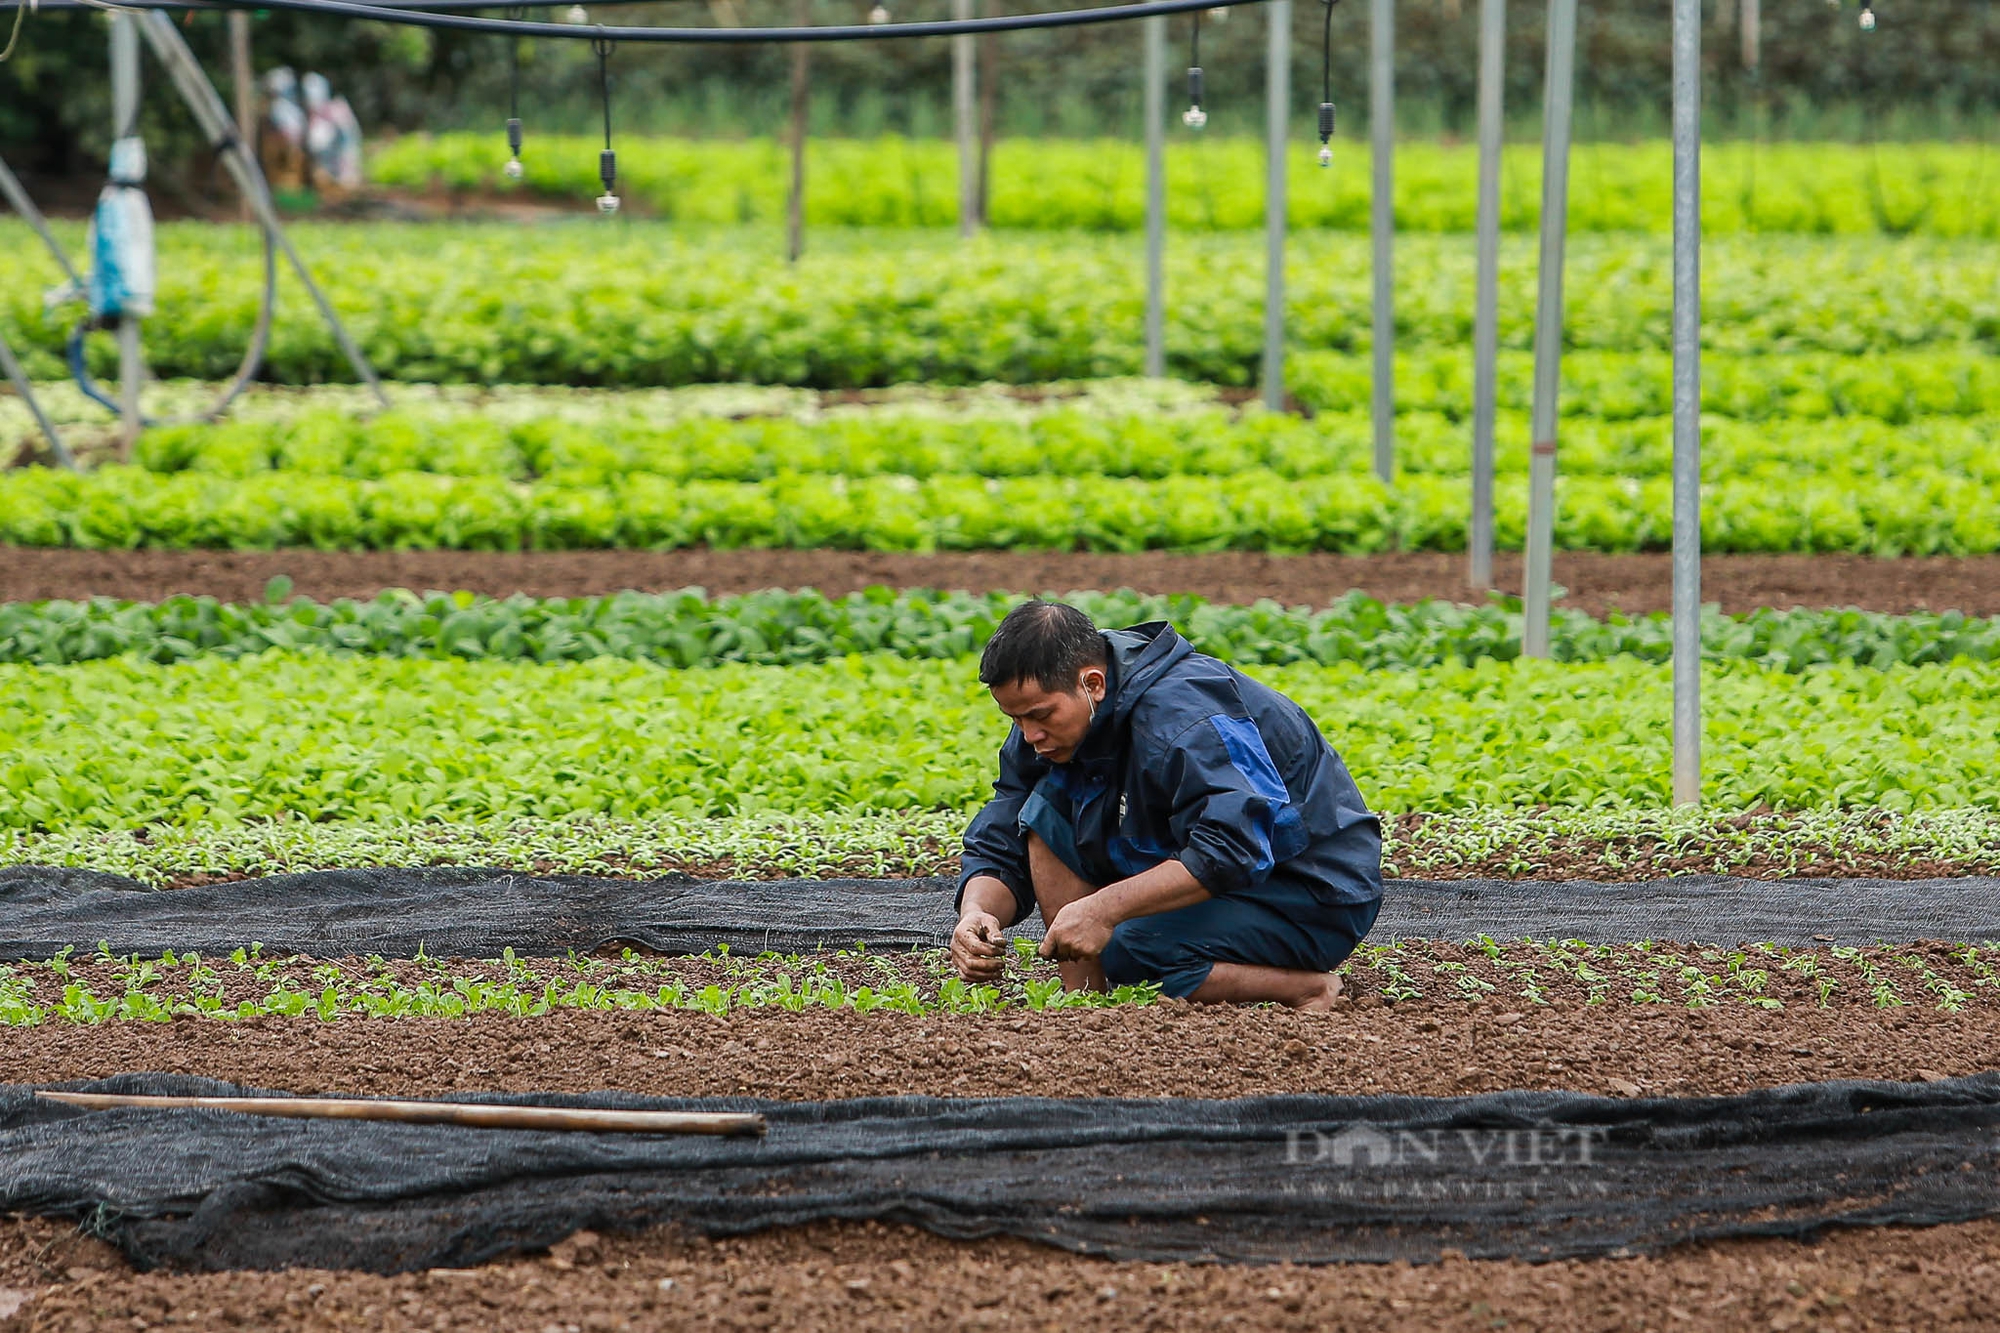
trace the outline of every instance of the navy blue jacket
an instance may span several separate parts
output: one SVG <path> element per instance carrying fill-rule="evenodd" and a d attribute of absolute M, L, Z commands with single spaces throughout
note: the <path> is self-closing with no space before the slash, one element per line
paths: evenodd
<path fill-rule="evenodd" d="M 1380 821 L 1367 810 L 1343 762 L 1299 705 L 1212 657 L 1197 653 L 1170 625 L 1159 622 L 1104 633 L 1109 659 L 1107 698 L 1069 763 L 1054 766 L 1036 754 L 1015 726 L 1000 750 L 995 794 L 966 831 L 959 892 L 973 876 L 989 875 L 1008 885 L 1016 900 L 1016 921 L 1035 910 L 1020 811 L 1037 785 L 1072 813 L 1081 868 L 1094 884 L 1110 884 L 1177 857 L 1212 896 L 1240 893 L 1280 876 L 1303 882 L 1323 901 L 1349 905 L 1381 897 Z"/>

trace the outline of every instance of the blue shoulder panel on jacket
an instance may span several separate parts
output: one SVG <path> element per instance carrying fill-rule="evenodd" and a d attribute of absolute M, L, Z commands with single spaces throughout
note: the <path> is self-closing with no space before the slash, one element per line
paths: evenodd
<path fill-rule="evenodd" d="M 1221 738 L 1232 763 L 1244 777 L 1254 793 L 1280 807 L 1290 804 L 1291 796 L 1269 753 L 1260 730 L 1253 720 L 1217 714 L 1208 719 Z"/>

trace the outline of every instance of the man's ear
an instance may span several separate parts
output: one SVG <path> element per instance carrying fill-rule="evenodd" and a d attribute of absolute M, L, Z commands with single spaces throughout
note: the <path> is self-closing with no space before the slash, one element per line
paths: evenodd
<path fill-rule="evenodd" d="M 1100 702 L 1105 698 L 1108 691 L 1105 669 L 1094 667 L 1084 667 L 1080 674 L 1080 684 L 1084 692 L 1095 701 Z"/>

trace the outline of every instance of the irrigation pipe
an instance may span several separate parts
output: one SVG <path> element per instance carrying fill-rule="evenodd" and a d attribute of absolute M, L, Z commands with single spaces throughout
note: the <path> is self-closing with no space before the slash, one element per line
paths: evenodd
<path fill-rule="evenodd" d="M 207 1109 L 282 1118 L 329 1119 L 525 1130 L 754 1136 L 766 1133 L 766 1118 L 755 1113 L 638 1111 L 336 1098 L 113 1095 L 40 1091 L 38 1098 L 90 1110 L 126 1108 L 161 1109 Z"/>
<path fill-rule="evenodd" d="M 488 19 L 455 13 L 409 9 L 344 0 L 257 0 L 257 10 L 284 10 L 441 29 L 532 38 L 627 42 L 755 44 L 769 42 L 824 42 L 936 37 L 1099 24 L 1262 3 L 1266 0 L 1145 0 L 1141 3 L 1072 10 L 956 20 L 827 26 L 736 28 L 638 27 Z M 143 10 L 224 9 L 254 6 L 189 4 L 186 0 L 129 0 L 118 7 Z M 0 9 L 29 2 L 25 0 L 0 0 Z"/>
<path fill-rule="evenodd" d="M 185 417 L 163 418 L 143 417 L 140 423 L 147 428 L 213 422 L 219 419 L 255 378 L 262 367 L 274 318 L 277 280 L 276 239 L 269 228 L 262 228 L 264 279 L 257 319 L 243 357 L 234 376 L 205 409 Z M 90 377 L 82 359 L 81 338 L 89 330 L 87 320 L 72 331 L 66 350 L 72 375 L 81 393 L 115 413 L 121 409 Z"/>

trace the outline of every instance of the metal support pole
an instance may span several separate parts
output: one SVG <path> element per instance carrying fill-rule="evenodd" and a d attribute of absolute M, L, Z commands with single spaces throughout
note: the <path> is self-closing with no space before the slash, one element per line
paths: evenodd
<path fill-rule="evenodd" d="M 0 195 L 4 195 L 8 203 L 33 228 L 68 281 L 80 288 L 84 285 L 84 281 L 62 248 L 58 245 L 48 227 L 47 221 L 4 160 L 0 158 Z"/>
<path fill-rule="evenodd" d="M 205 136 L 222 154 L 222 159 L 244 196 L 250 199 L 258 221 L 285 256 L 332 333 L 345 358 L 382 407 L 389 406 L 389 399 L 372 367 L 342 325 L 324 293 L 285 234 L 260 168 L 244 144 L 236 139 L 234 127 L 219 96 L 171 19 L 161 10 L 147 10 L 137 16 L 147 42 L 172 79 Z"/>
<path fill-rule="evenodd" d="M 1534 344 L 1534 369 L 1528 526 L 1526 542 L 1524 656 L 1548 657 L 1560 364 L 1564 324 L 1563 279 L 1566 234 L 1567 172 L 1570 139 L 1576 0 L 1549 0 L 1545 84 L 1543 183 Z"/>
<path fill-rule="evenodd" d="M 978 111 L 977 222 L 982 229 L 990 226 L 991 192 L 991 167 L 997 131 L 997 92 L 999 65 L 999 34 L 986 34 L 976 38 L 978 54 L 976 79 Z"/>
<path fill-rule="evenodd" d="M 1267 101 L 1267 178 L 1266 197 L 1267 277 L 1265 305 L 1265 334 L 1262 367 L 1263 403 L 1274 412 L 1284 408 L 1285 294 L 1285 261 L 1287 222 L 1287 133 L 1291 39 L 1291 0 L 1268 0 Z"/>
<path fill-rule="evenodd" d="M 1672 320 L 1673 354 L 1673 516 L 1672 520 L 1673 760 L 1673 800 L 1679 806 L 1700 801 L 1701 706 L 1700 701 L 1700 348 L 1700 0 L 1673 0 L 1672 57 L 1674 294 Z M 1746 3 L 1746 26 L 1755 10 Z"/>
<path fill-rule="evenodd" d="M 33 386 L 5 338 L 0 336 L 0 368 L 11 382 L 18 396 L 24 401 L 38 426 L 49 441 L 54 458 L 59 465 L 72 471 L 77 470 L 77 464 L 61 438 L 54 424 L 43 410 L 33 392 Z"/>
<path fill-rule="evenodd" d="M 1758 71 L 1761 61 L 1761 21 L 1759 0 L 1741 0 L 1741 63 L 1746 71 Z"/>
<path fill-rule="evenodd" d="M 1165 375 L 1163 263 L 1165 220 L 1164 148 L 1166 105 L 1166 17 L 1160 16 L 1143 19 L 1144 67 L 1143 113 L 1145 118 L 1146 173 L 1146 216 L 1145 220 L 1146 270 L 1145 343 L 1144 374 L 1155 379 Z"/>
<path fill-rule="evenodd" d="M 136 134 L 139 94 L 138 36 L 134 16 L 128 12 L 114 12 L 110 19 L 110 56 L 112 95 L 112 137 L 114 141 Z M 140 406 L 140 395 L 144 371 L 142 356 L 140 321 L 136 315 L 120 315 L 116 336 L 119 354 L 120 456 L 128 455 L 143 427 Z"/>
<path fill-rule="evenodd" d="M 228 31 L 232 80 L 238 138 L 254 154 L 256 150 L 256 95 L 250 45 L 250 15 L 247 10 L 235 9 L 228 13 Z M 252 220 L 252 207 L 246 196 L 240 203 L 243 221 Z"/>
<path fill-rule="evenodd" d="M 790 135 L 791 173 L 787 204 L 787 258 L 795 264 L 803 253 L 804 227 L 805 158 L 809 104 L 809 43 L 793 43 L 791 54 L 791 78 Z M 797 0 L 795 22 L 802 27 L 810 22 L 810 0 Z"/>
<path fill-rule="evenodd" d="M 1494 441 L 1497 395 L 1497 280 L 1499 237 L 1499 189 L 1503 130 L 1504 50 L 1506 0 L 1481 0 L 1478 73 L 1479 167 L 1477 206 L 1477 264 L 1474 329 L 1474 386 L 1470 524 L 1468 538 L 1468 583 L 1476 589 L 1492 588 Z"/>
<path fill-rule="evenodd" d="M 1370 99 L 1372 178 L 1371 190 L 1373 382 L 1371 396 L 1375 472 L 1385 482 L 1393 479 L 1395 450 L 1393 242 L 1394 225 L 1393 176 L 1394 114 L 1394 0 L 1372 0 L 1370 32 L 1371 60 Z"/>
<path fill-rule="evenodd" d="M 973 236 L 978 229 L 978 173 L 976 105 L 976 38 L 969 33 L 952 37 L 954 118 L 959 166 L 958 214 L 960 237 Z M 953 0 L 953 18 L 962 21 L 974 18 L 974 0 Z"/>

